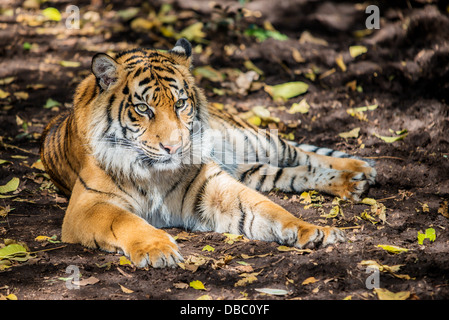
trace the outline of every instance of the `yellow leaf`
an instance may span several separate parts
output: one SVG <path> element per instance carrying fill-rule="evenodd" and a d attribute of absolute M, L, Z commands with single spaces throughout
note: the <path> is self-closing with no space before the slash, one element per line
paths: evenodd
<path fill-rule="evenodd" d="M 10 294 L 6 296 L 6 299 L 9 300 L 18 300 L 17 296 L 14 294 Z"/>
<path fill-rule="evenodd" d="M 405 248 L 397 247 L 399 246 L 387 245 L 379 245 L 376 247 L 379 247 L 385 250 L 390 253 L 397 254 L 399 254 L 403 252 L 408 252 L 409 250 Z"/>
<path fill-rule="evenodd" d="M 265 75 L 264 74 L 264 72 L 256 66 L 254 64 L 251 60 L 246 60 L 244 61 L 244 65 L 248 70 L 252 70 L 254 71 L 261 76 Z"/>
<path fill-rule="evenodd" d="M 132 265 L 132 264 L 125 256 L 121 256 L 119 262 L 120 265 Z"/>
<path fill-rule="evenodd" d="M 262 119 L 260 117 L 256 116 L 253 116 L 246 120 L 249 122 L 249 123 L 255 126 L 260 126 L 262 123 Z"/>
<path fill-rule="evenodd" d="M 306 61 L 302 56 L 300 52 L 295 48 L 293 48 L 292 51 L 292 56 L 294 60 L 298 63 L 302 63 Z"/>
<path fill-rule="evenodd" d="M 19 92 L 15 92 L 14 95 L 17 99 L 25 100 L 29 98 L 29 94 L 27 92 L 23 91 L 17 91 Z"/>
<path fill-rule="evenodd" d="M 349 48 L 349 52 L 352 58 L 354 58 L 363 54 L 367 52 L 369 50 L 364 46 L 350 46 Z"/>
<path fill-rule="evenodd" d="M 207 66 L 202 66 L 198 67 L 193 70 L 193 74 L 198 77 L 203 78 L 203 77 L 211 81 L 216 82 L 221 82 L 225 77 L 221 72 L 215 69 L 209 65 L 205 65 Z"/>
<path fill-rule="evenodd" d="M 53 7 L 48 7 L 42 11 L 42 14 L 49 20 L 56 21 L 60 21 L 61 19 L 61 15 L 58 9 L 57 9 Z"/>
<path fill-rule="evenodd" d="M 6 85 L 11 83 L 17 78 L 15 77 L 8 77 L 0 79 L 0 85 Z"/>
<path fill-rule="evenodd" d="M 39 158 L 37 161 L 32 164 L 31 168 L 35 168 L 40 170 L 45 171 L 44 165 L 43 164 L 41 160 Z"/>
<path fill-rule="evenodd" d="M 340 212 L 342 213 L 340 206 L 336 205 L 338 206 L 333 206 L 329 213 L 321 216 L 324 217 L 327 219 L 329 218 L 333 218 L 337 217 Z"/>
<path fill-rule="evenodd" d="M 154 24 L 153 22 L 144 18 L 138 17 L 131 22 L 130 27 L 135 31 L 139 32 L 143 32 L 148 31 L 153 28 Z"/>
<path fill-rule="evenodd" d="M 122 292 L 129 294 L 134 292 L 134 291 L 127 288 L 121 285 L 120 285 Z"/>
<path fill-rule="evenodd" d="M 10 96 L 10 93 L 2 90 L 1 88 L 0 91 L 0 99 L 4 99 Z"/>
<path fill-rule="evenodd" d="M 347 132 L 343 132 L 339 134 L 339 136 L 345 139 L 352 138 L 357 138 L 359 137 L 360 127 L 357 127 Z"/>
<path fill-rule="evenodd" d="M 428 204 L 424 203 L 423 202 L 422 207 L 423 212 L 429 212 L 430 211 L 429 208 Z"/>
<path fill-rule="evenodd" d="M 244 277 L 238 281 L 234 284 L 234 287 L 245 286 L 255 281 L 257 281 L 257 275 L 261 272 L 256 272 L 258 273 L 243 273 L 239 276 Z"/>
<path fill-rule="evenodd" d="M 307 102 L 305 98 L 298 103 L 293 103 L 291 107 L 287 112 L 291 114 L 300 113 L 304 114 L 308 113 L 310 109 L 310 105 Z"/>
<path fill-rule="evenodd" d="M 294 82 L 289 82 L 272 86 L 268 85 L 265 85 L 264 90 L 275 100 L 287 101 L 289 99 L 305 93 L 308 89 L 308 84 L 300 81 Z"/>
<path fill-rule="evenodd" d="M 375 288 L 374 290 L 377 295 L 379 300 L 405 300 L 409 298 L 410 296 L 410 291 L 403 291 L 395 293 L 383 288 Z"/>
<path fill-rule="evenodd" d="M 202 31 L 203 26 L 203 22 L 197 22 L 187 27 L 183 30 L 177 35 L 177 38 L 185 38 L 190 41 L 202 42 L 203 38 L 207 35 Z"/>
<path fill-rule="evenodd" d="M 299 43 L 303 44 L 304 43 L 311 43 L 323 46 L 328 46 L 328 42 L 326 40 L 312 36 L 312 34 L 308 31 L 303 31 L 300 37 L 299 42 Z"/>
<path fill-rule="evenodd" d="M 343 60 L 343 56 L 340 54 L 335 60 L 337 65 L 338 65 L 340 69 L 344 72 L 348 69 L 347 68 Z"/>
<path fill-rule="evenodd" d="M 397 278 L 406 280 L 410 280 L 412 278 L 408 275 L 395 274 L 400 270 L 400 268 L 405 265 L 396 265 L 390 266 L 381 264 L 376 261 L 372 260 L 364 260 L 359 263 L 362 266 L 366 267 L 371 266 L 375 267 L 380 270 L 378 271 L 390 273 L 392 275 Z"/>
<path fill-rule="evenodd" d="M 46 241 L 50 239 L 51 239 L 51 237 L 45 236 L 37 236 L 35 239 L 35 241 L 37 241 L 41 242 Z"/>
<path fill-rule="evenodd" d="M 228 244 L 233 244 L 234 242 L 243 240 L 243 235 L 233 234 L 227 233 L 222 234 L 226 236 L 226 239 L 224 241 Z"/>
<path fill-rule="evenodd" d="M 365 204 L 373 206 L 377 204 L 377 201 L 375 199 L 369 198 L 365 198 L 361 201 L 364 205 Z"/>
<path fill-rule="evenodd" d="M 78 67 L 82 64 L 80 62 L 74 61 L 67 61 L 63 60 L 59 62 L 61 66 L 65 67 L 69 67 L 74 68 Z"/>
<path fill-rule="evenodd" d="M 200 281 L 199 280 L 195 280 L 195 281 L 190 282 L 189 286 L 197 290 L 206 290 L 204 284 Z"/>
<path fill-rule="evenodd" d="M 310 277 L 306 279 L 302 282 L 302 285 L 305 285 L 312 284 L 319 281 L 318 279 L 317 281 L 317 279 L 313 277 Z"/>
<path fill-rule="evenodd" d="M 205 245 L 207 246 L 203 247 L 202 251 L 207 251 L 211 252 L 215 251 L 215 248 L 209 245 Z"/>

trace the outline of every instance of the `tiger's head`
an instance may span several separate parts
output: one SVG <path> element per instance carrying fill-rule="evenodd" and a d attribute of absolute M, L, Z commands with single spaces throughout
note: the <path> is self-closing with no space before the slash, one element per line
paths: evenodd
<path fill-rule="evenodd" d="M 211 148 L 204 142 L 203 132 L 208 128 L 206 101 L 202 91 L 196 87 L 191 71 L 192 49 L 190 42 L 181 38 L 170 51 L 161 51 L 146 49 L 135 49 L 119 53 L 114 59 L 105 53 L 97 53 L 92 60 L 92 72 L 95 77 L 97 96 L 89 103 L 91 112 L 90 124 L 87 131 L 93 155 L 105 169 L 137 178 L 144 176 L 151 170 L 174 170 L 187 163 L 198 163 L 208 157 Z"/>

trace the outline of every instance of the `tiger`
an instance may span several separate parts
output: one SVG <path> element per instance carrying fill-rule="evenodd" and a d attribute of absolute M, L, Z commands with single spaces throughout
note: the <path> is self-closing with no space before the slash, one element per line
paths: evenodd
<path fill-rule="evenodd" d="M 347 241 L 344 231 L 336 227 L 315 225 L 302 220 L 271 200 L 263 193 L 277 188 L 282 191 L 296 193 L 312 189 L 357 202 L 375 182 L 376 170 L 368 161 L 331 149 L 288 143 L 275 132 L 263 131 L 235 115 L 208 104 L 204 91 L 195 84 L 191 43 L 182 37 L 169 51 L 144 48 L 129 49 L 116 54 L 96 53 L 91 60 L 91 72 L 76 88 L 73 99 L 73 106 L 53 117 L 43 131 L 40 157 L 45 169 L 55 186 L 70 199 L 62 222 L 61 240 L 66 243 L 73 243 L 127 256 L 136 267 L 176 267 L 183 259 L 176 241 L 164 228 L 175 227 L 193 231 L 238 234 L 250 239 L 274 242 L 293 247 L 313 249 Z"/>

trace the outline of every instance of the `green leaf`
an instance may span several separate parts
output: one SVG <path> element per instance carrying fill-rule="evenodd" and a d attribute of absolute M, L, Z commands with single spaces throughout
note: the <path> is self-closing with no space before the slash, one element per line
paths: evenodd
<path fill-rule="evenodd" d="M 258 41 L 262 42 L 268 39 L 269 38 L 271 38 L 282 41 L 284 40 L 288 40 L 288 36 L 279 32 L 280 31 L 274 30 L 268 30 L 258 27 L 253 24 L 243 32 L 247 36 L 251 36 L 255 37 Z"/>
<path fill-rule="evenodd" d="M 19 244 L 15 243 L 7 245 L 3 248 L 0 249 L 0 260 L 6 259 L 13 260 L 17 260 L 21 261 L 23 257 L 27 256 L 28 254 L 27 249 L 23 246 Z"/>
<path fill-rule="evenodd" d="M 204 284 L 200 281 L 199 280 L 195 280 L 195 281 L 190 282 L 189 286 L 197 290 L 206 290 Z"/>
<path fill-rule="evenodd" d="M 374 133 L 375 136 L 384 141 L 388 143 L 394 143 L 392 142 L 403 140 L 408 134 L 408 132 L 405 133 L 398 136 L 392 137 L 377 135 L 379 134 Z"/>
<path fill-rule="evenodd" d="M 305 93 L 308 89 L 308 84 L 300 81 L 294 82 L 289 82 L 272 86 L 268 85 L 265 86 L 264 89 L 274 100 L 279 100 L 286 101 L 289 99 Z"/>
<path fill-rule="evenodd" d="M 424 234 L 420 232 L 418 232 L 418 237 L 417 235 L 418 241 L 419 245 L 423 245 L 425 239 L 429 239 L 430 242 L 434 242 L 436 238 L 436 236 L 435 229 L 431 228 L 427 228 Z"/>
<path fill-rule="evenodd" d="M 20 182 L 19 178 L 14 177 L 6 184 L 2 186 L 0 186 L 0 193 L 3 194 L 15 191 L 18 187 Z"/>
<path fill-rule="evenodd" d="M 25 42 L 23 45 L 23 49 L 28 50 L 30 50 L 32 46 L 29 42 Z"/>
<path fill-rule="evenodd" d="M 60 21 L 61 19 L 61 15 L 58 9 L 57 9 L 53 7 L 48 7 L 42 11 L 42 14 L 49 20 L 56 21 Z"/>
<path fill-rule="evenodd" d="M 45 103 L 44 108 L 49 109 L 57 106 L 61 106 L 61 103 L 57 101 L 50 98 L 48 100 L 47 98 L 46 105 Z"/>

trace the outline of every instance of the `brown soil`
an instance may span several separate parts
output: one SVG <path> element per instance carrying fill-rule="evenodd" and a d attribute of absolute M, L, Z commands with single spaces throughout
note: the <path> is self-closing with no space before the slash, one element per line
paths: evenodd
<path fill-rule="evenodd" d="M 199 84 L 206 89 L 210 102 L 222 103 L 231 110 L 242 112 L 258 105 L 269 107 L 284 122 L 301 123 L 297 127 L 279 126 L 281 133 L 294 133 L 295 141 L 332 148 L 375 159 L 379 178 L 368 195 L 386 207 L 386 221 L 370 211 L 373 221 L 365 220 L 362 213 L 371 207 L 360 203 L 341 204 L 344 215 L 328 218 L 321 216 L 330 212 L 333 198 L 327 195 L 313 207 L 300 203 L 298 195 L 273 192 L 268 197 L 308 222 L 345 228 L 349 242 L 309 252 L 280 251 L 277 243 L 242 240 L 229 244 L 225 235 L 214 233 L 186 232 L 173 228 L 166 231 L 177 238 L 185 259 L 203 257 L 202 263 L 171 269 L 137 269 L 129 265 L 120 265 L 120 256 L 69 244 L 35 241 L 38 235 L 61 237 L 61 225 L 68 199 L 53 190 L 40 170 L 30 166 L 38 160 L 39 136 L 49 119 L 72 103 L 71 98 L 77 83 L 89 72 L 90 60 L 96 51 L 119 50 L 137 45 L 168 49 L 176 40 L 164 37 L 156 27 L 147 32 L 135 32 L 130 21 L 122 21 L 114 12 L 125 8 L 118 0 L 97 9 L 84 0 L 79 3 L 82 16 L 90 11 L 90 18 L 79 31 L 66 30 L 62 21 L 32 26 L 18 17 L 35 16 L 41 11 L 25 10 L 21 1 L 10 1 L 9 6 L 0 10 L 0 79 L 14 76 L 14 81 L 0 87 L 11 96 L 0 100 L 0 159 L 10 161 L 0 165 L 0 186 L 18 176 L 20 184 L 15 197 L 0 199 L 0 207 L 14 209 L 0 219 L 0 238 L 24 242 L 35 253 L 34 258 L 24 262 L 14 262 L 12 266 L 0 272 L 0 297 L 13 293 L 20 299 L 196 299 L 204 294 L 213 299 L 379 299 L 378 294 L 365 283 L 370 274 L 360 263 L 365 260 L 374 260 L 383 265 L 401 265 L 399 271 L 380 273 L 380 287 L 395 293 L 404 291 L 409 293 L 408 299 L 449 299 L 449 246 L 447 207 L 449 196 L 449 22 L 448 7 L 427 1 L 389 1 L 380 6 L 381 28 L 359 39 L 354 36 L 355 30 L 365 30 L 366 12 L 351 2 L 274 1 L 253 0 L 245 7 L 262 12 L 262 18 L 251 17 L 239 20 L 234 17 L 238 3 L 233 1 L 229 10 L 213 9 L 204 1 L 173 1 L 173 11 L 180 17 L 174 26 L 177 31 L 196 21 L 202 21 L 208 42 L 201 53 L 195 53 L 195 66 L 210 65 L 217 69 L 237 68 L 245 72 L 244 61 L 249 59 L 264 72 L 263 82 L 273 85 L 290 81 L 305 81 L 311 86 L 306 94 L 283 103 L 274 102 L 262 88 L 243 95 L 225 93 L 222 97 L 213 93 L 212 87 L 221 88 L 221 84 L 202 79 Z M 272 39 L 260 42 L 241 33 L 251 22 L 261 26 L 266 18 L 289 39 L 284 41 Z M 63 278 L 71 276 L 65 269 L 71 265 L 78 266 L 82 279 L 95 278 L 98 282 L 69 290 Z M 308 113 L 291 115 L 281 107 L 306 99 L 311 108 Z M 408 135 L 402 140 L 388 144 L 374 135 L 395 136 L 389 129 L 396 131 L 407 129 Z M 362 119 L 349 115 L 347 108 L 378 104 L 378 109 L 364 112 Z M 327 45 L 297 41 L 305 30 L 325 41 Z M 418 244 L 417 234 L 429 228 L 435 229 L 436 239 Z M 352 45 L 364 45 L 368 52 L 352 59 L 347 48 Z M 390 254 L 377 245 L 393 245 L 408 249 L 408 253 Z M 279 296 L 262 294 L 256 288 L 282 289 L 289 293 Z M 360 127 L 359 138 L 342 139 L 338 134 Z M 62 106 L 51 109 L 43 108 L 48 98 L 61 102 Z M 137 16 L 143 16 L 150 8 L 135 0 L 127 6 L 143 7 Z M 71 68 L 58 65 L 61 60 L 81 62 L 79 67 Z M 236 287 L 246 274 L 255 273 L 255 280 Z M 45 3 L 41 8 L 52 5 L 63 11 L 69 2 Z M 195 280 L 201 281 L 207 290 L 196 290 L 188 285 Z M 300 52 L 305 62 L 297 62 L 292 54 L 292 47 Z M 335 61 L 340 54 L 347 68 L 344 73 Z M 13 92 L 28 92 L 29 98 L 17 98 Z M 235 44 L 234 52 L 229 53 L 223 44 Z M 23 48 L 26 42 L 39 45 L 28 50 Z M 15 8 L 15 17 L 4 13 L 10 8 Z M 214 251 L 202 251 L 206 245 L 213 247 Z M 155 3 L 156 13 L 161 5 Z M 26 129 L 21 121 L 29 124 Z"/>

